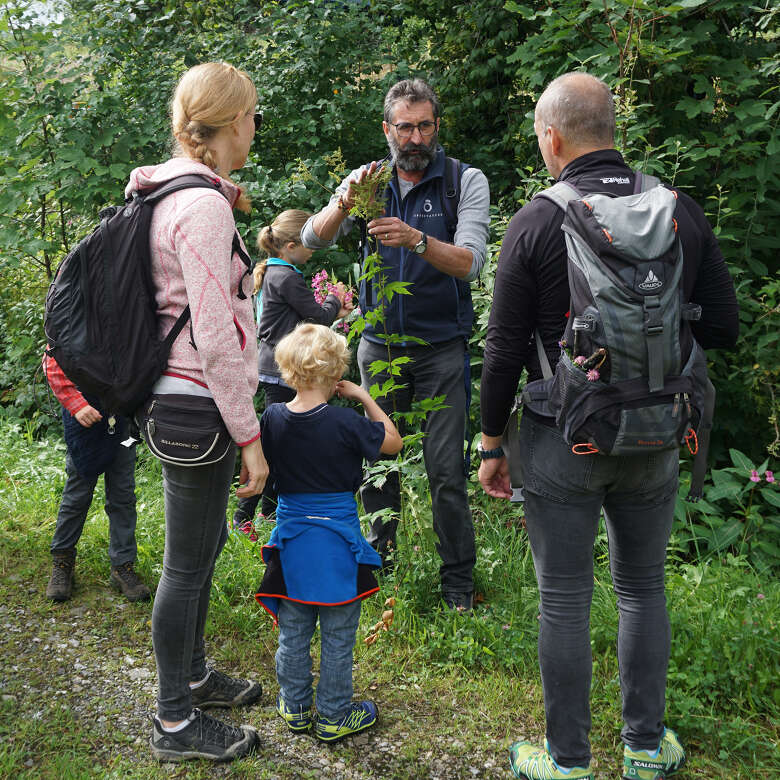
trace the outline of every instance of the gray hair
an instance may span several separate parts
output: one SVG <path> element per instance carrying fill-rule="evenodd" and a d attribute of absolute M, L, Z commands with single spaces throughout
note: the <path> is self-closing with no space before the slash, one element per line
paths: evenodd
<path fill-rule="evenodd" d="M 412 80 L 403 80 L 397 83 L 387 92 L 384 102 L 384 119 L 387 123 L 391 121 L 395 104 L 400 101 L 412 103 L 423 102 L 430 102 L 433 108 L 434 120 L 440 116 L 440 104 L 434 91 L 427 83 L 420 79 Z"/>
<path fill-rule="evenodd" d="M 553 80 L 545 89 L 536 106 L 536 115 L 542 126 L 554 126 L 567 142 L 577 146 L 590 145 L 613 145 L 615 130 L 615 110 L 613 96 L 607 84 L 594 76 L 583 72 L 569 72 Z"/>

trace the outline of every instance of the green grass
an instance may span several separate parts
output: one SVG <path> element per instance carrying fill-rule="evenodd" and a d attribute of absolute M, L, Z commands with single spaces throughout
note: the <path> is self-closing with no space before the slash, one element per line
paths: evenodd
<path fill-rule="evenodd" d="M 356 654 L 355 693 L 370 695 L 380 703 L 382 731 L 406 736 L 388 764 L 377 763 L 377 777 L 415 778 L 433 749 L 466 759 L 477 751 L 494 756 L 497 768 L 507 768 L 506 746 L 517 737 L 541 740 L 544 730 L 543 706 L 536 657 L 538 595 L 526 536 L 514 507 L 487 499 L 471 484 L 478 542 L 477 589 L 482 599 L 470 616 L 443 611 L 438 600 L 438 562 L 430 529 L 430 509 L 418 482 L 410 489 L 409 520 L 399 534 L 399 558 L 395 573 L 382 581 L 382 594 L 365 602 Z M 698 564 L 671 559 L 668 569 L 668 597 L 673 636 L 666 721 L 679 732 L 689 750 L 689 765 L 681 777 L 766 778 L 778 776 L 778 715 L 780 711 L 778 620 L 780 587 L 769 574 L 758 575 L 744 560 L 729 557 Z M 42 598 L 49 567 L 48 551 L 63 482 L 64 447 L 56 441 L 28 441 L 18 428 L 0 428 L 0 595 L 4 604 L 25 603 L 45 620 L 58 612 Z M 50 701 L 39 719 L 15 719 L 12 704 L 0 709 L 0 777 L 168 777 L 153 761 L 145 744 L 113 749 L 102 732 L 93 730 Z M 252 595 L 262 575 L 259 545 L 232 533 L 216 569 L 208 628 L 209 652 L 218 663 L 256 675 L 274 695 L 273 663 L 276 635 L 267 616 L 255 603 Z M 606 560 L 606 541 L 602 532 L 597 543 L 596 581 L 591 622 L 594 662 L 592 738 L 598 777 L 614 777 L 620 757 L 620 698 L 615 646 L 617 615 Z M 149 604 L 118 611 L 105 602 L 109 579 L 107 518 L 97 495 L 79 546 L 77 590 L 72 604 L 88 604 L 94 627 L 130 656 L 150 647 Z M 139 571 L 147 581 L 156 582 L 161 572 L 164 525 L 159 465 L 143 453 L 137 470 Z M 262 756 L 233 765 L 230 777 L 305 777 L 302 773 Z M 381 615 L 384 596 L 397 597 L 393 627 L 370 647 L 360 640 Z M 337 754 L 348 765 L 359 759 L 359 748 L 340 746 Z M 187 777 L 214 776 L 210 767 L 197 764 L 187 768 Z M 251 711 L 250 719 L 273 720 L 272 707 Z M 24 764 L 34 754 L 34 770 Z M 30 581 L 39 587 L 28 594 Z"/>

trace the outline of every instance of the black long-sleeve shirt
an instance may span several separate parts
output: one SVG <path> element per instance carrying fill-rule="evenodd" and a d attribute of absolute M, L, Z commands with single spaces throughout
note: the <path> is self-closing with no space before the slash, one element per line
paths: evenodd
<path fill-rule="evenodd" d="M 560 354 L 558 343 L 564 331 L 570 303 L 565 242 L 562 230 L 564 212 L 547 198 L 536 198 L 519 210 L 511 220 L 501 248 L 495 281 L 493 302 L 487 332 L 481 388 L 482 431 L 489 436 L 500 436 L 507 422 L 523 368 L 527 366 L 529 382 L 543 377 L 532 334 L 538 329 L 553 370 Z M 680 191 L 676 215 L 683 251 L 683 289 L 687 300 L 702 305 L 702 319 L 691 323 L 694 336 L 703 348 L 734 348 L 738 333 L 738 307 L 733 283 L 716 239 L 703 211 L 691 197 Z M 602 192 L 618 196 L 632 194 L 635 175 L 616 149 L 588 153 L 570 162 L 560 174 L 559 180 L 568 182 L 584 193 Z"/>

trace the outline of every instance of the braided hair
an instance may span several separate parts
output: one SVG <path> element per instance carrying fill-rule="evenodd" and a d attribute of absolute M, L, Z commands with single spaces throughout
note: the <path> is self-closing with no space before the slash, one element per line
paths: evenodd
<path fill-rule="evenodd" d="M 217 172 L 216 160 L 209 146 L 209 142 L 221 128 L 231 124 L 244 113 L 253 109 L 257 100 L 257 92 L 248 74 L 224 62 L 210 62 L 195 66 L 184 73 L 177 85 L 171 105 L 172 119 L 172 131 L 176 144 L 176 153 L 198 161 Z M 247 213 L 250 209 L 250 201 L 242 189 L 235 207 Z M 226 172 L 220 172 L 221 178 L 231 181 Z"/>

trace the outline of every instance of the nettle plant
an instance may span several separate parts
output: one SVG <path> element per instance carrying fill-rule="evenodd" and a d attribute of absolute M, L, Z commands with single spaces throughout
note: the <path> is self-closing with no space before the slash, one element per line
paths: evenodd
<path fill-rule="evenodd" d="M 405 334 L 390 333 L 386 329 L 386 310 L 395 295 L 412 295 L 411 283 L 402 281 L 389 281 L 377 240 L 366 232 L 369 251 L 363 262 L 362 273 L 358 280 L 373 285 L 377 302 L 375 308 L 360 314 L 351 324 L 349 339 L 354 340 L 369 323 L 376 333 L 382 337 L 387 351 L 386 359 L 373 361 L 369 368 L 372 377 L 387 375 L 387 379 L 370 385 L 369 390 L 372 398 L 390 398 L 393 404 L 392 417 L 403 433 L 404 449 L 393 461 L 379 461 L 368 468 L 366 474 L 368 482 L 379 489 L 384 485 L 390 473 L 398 473 L 400 484 L 400 524 L 404 525 L 410 542 L 424 537 L 435 543 L 435 536 L 431 527 L 421 516 L 420 496 L 427 492 L 427 478 L 420 444 L 425 435 L 421 428 L 427 414 L 445 407 L 445 395 L 417 400 L 409 411 L 398 411 L 395 401 L 395 393 L 404 386 L 398 381 L 404 365 L 414 361 L 411 357 L 404 355 L 393 357 L 392 345 L 427 344 L 424 340 Z M 384 214 L 384 193 L 392 175 L 392 166 L 382 165 L 362 182 L 352 185 L 355 204 L 349 214 L 367 223 Z M 395 590 L 411 569 L 411 556 L 406 556 L 406 566 L 396 576 Z M 411 549 L 419 549 L 420 545 L 413 544 Z M 378 514 L 390 511 L 382 510 Z"/>
<path fill-rule="evenodd" d="M 400 525 L 404 526 L 411 549 L 419 550 L 423 539 L 435 545 L 435 535 L 424 513 L 425 501 L 420 498 L 426 494 L 428 487 L 421 445 L 425 435 L 421 428 L 427 414 L 445 407 L 445 396 L 416 400 L 409 412 L 396 409 L 395 393 L 404 386 L 399 380 L 404 365 L 413 361 L 407 355 L 393 356 L 393 345 L 426 344 L 424 340 L 408 335 L 389 332 L 385 328 L 387 308 L 396 295 L 413 295 L 410 282 L 390 281 L 377 240 L 366 233 L 368 251 L 357 281 L 372 284 L 376 298 L 376 306 L 368 311 L 355 310 L 348 319 L 349 327 L 347 337 L 350 343 L 358 339 L 368 324 L 382 338 L 387 350 L 386 358 L 370 363 L 371 377 L 388 376 L 382 381 L 378 380 L 368 388 L 373 399 L 390 398 L 393 406 L 391 416 L 403 434 L 404 450 L 393 459 L 383 459 L 366 468 L 366 482 L 377 488 L 384 486 L 391 474 L 397 474 L 401 488 Z M 349 215 L 366 223 L 384 214 L 385 190 L 392 176 L 392 166 L 382 165 L 360 183 L 353 184 L 354 203 Z M 338 151 L 326 157 L 329 178 L 341 182 L 346 172 L 342 154 Z M 331 191 L 319 182 L 305 163 L 298 161 L 297 178 Z M 395 592 L 411 570 L 411 558 L 407 555 L 405 568 L 395 571 Z M 327 272 L 319 271 L 318 286 L 328 289 Z M 369 520 L 391 513 L 388 508 L 369 515 Z M 366 641 L 369 645 L 376 641 L 379 632 L 373 629 Z"/>
<path fill-rule="evenodd" d="M 757 465 L 738 449 L 729 449 L 732 466 L 711 471 L 711 482 L 705 485 L 702 499 L 693 504 L 683 499 L 688 490 L 689 475 L 681 475 L 680 486 L 675 513 L 678 524 L 675 534 L 678 542 L 693 551 L 699 561 L 728 552 L 744 556 L 760 569 L 770 569 L 780 567 L 780 546 L 776 543 L 780 536 L 780 494 L 777 479 L 768 459 Z"/>

